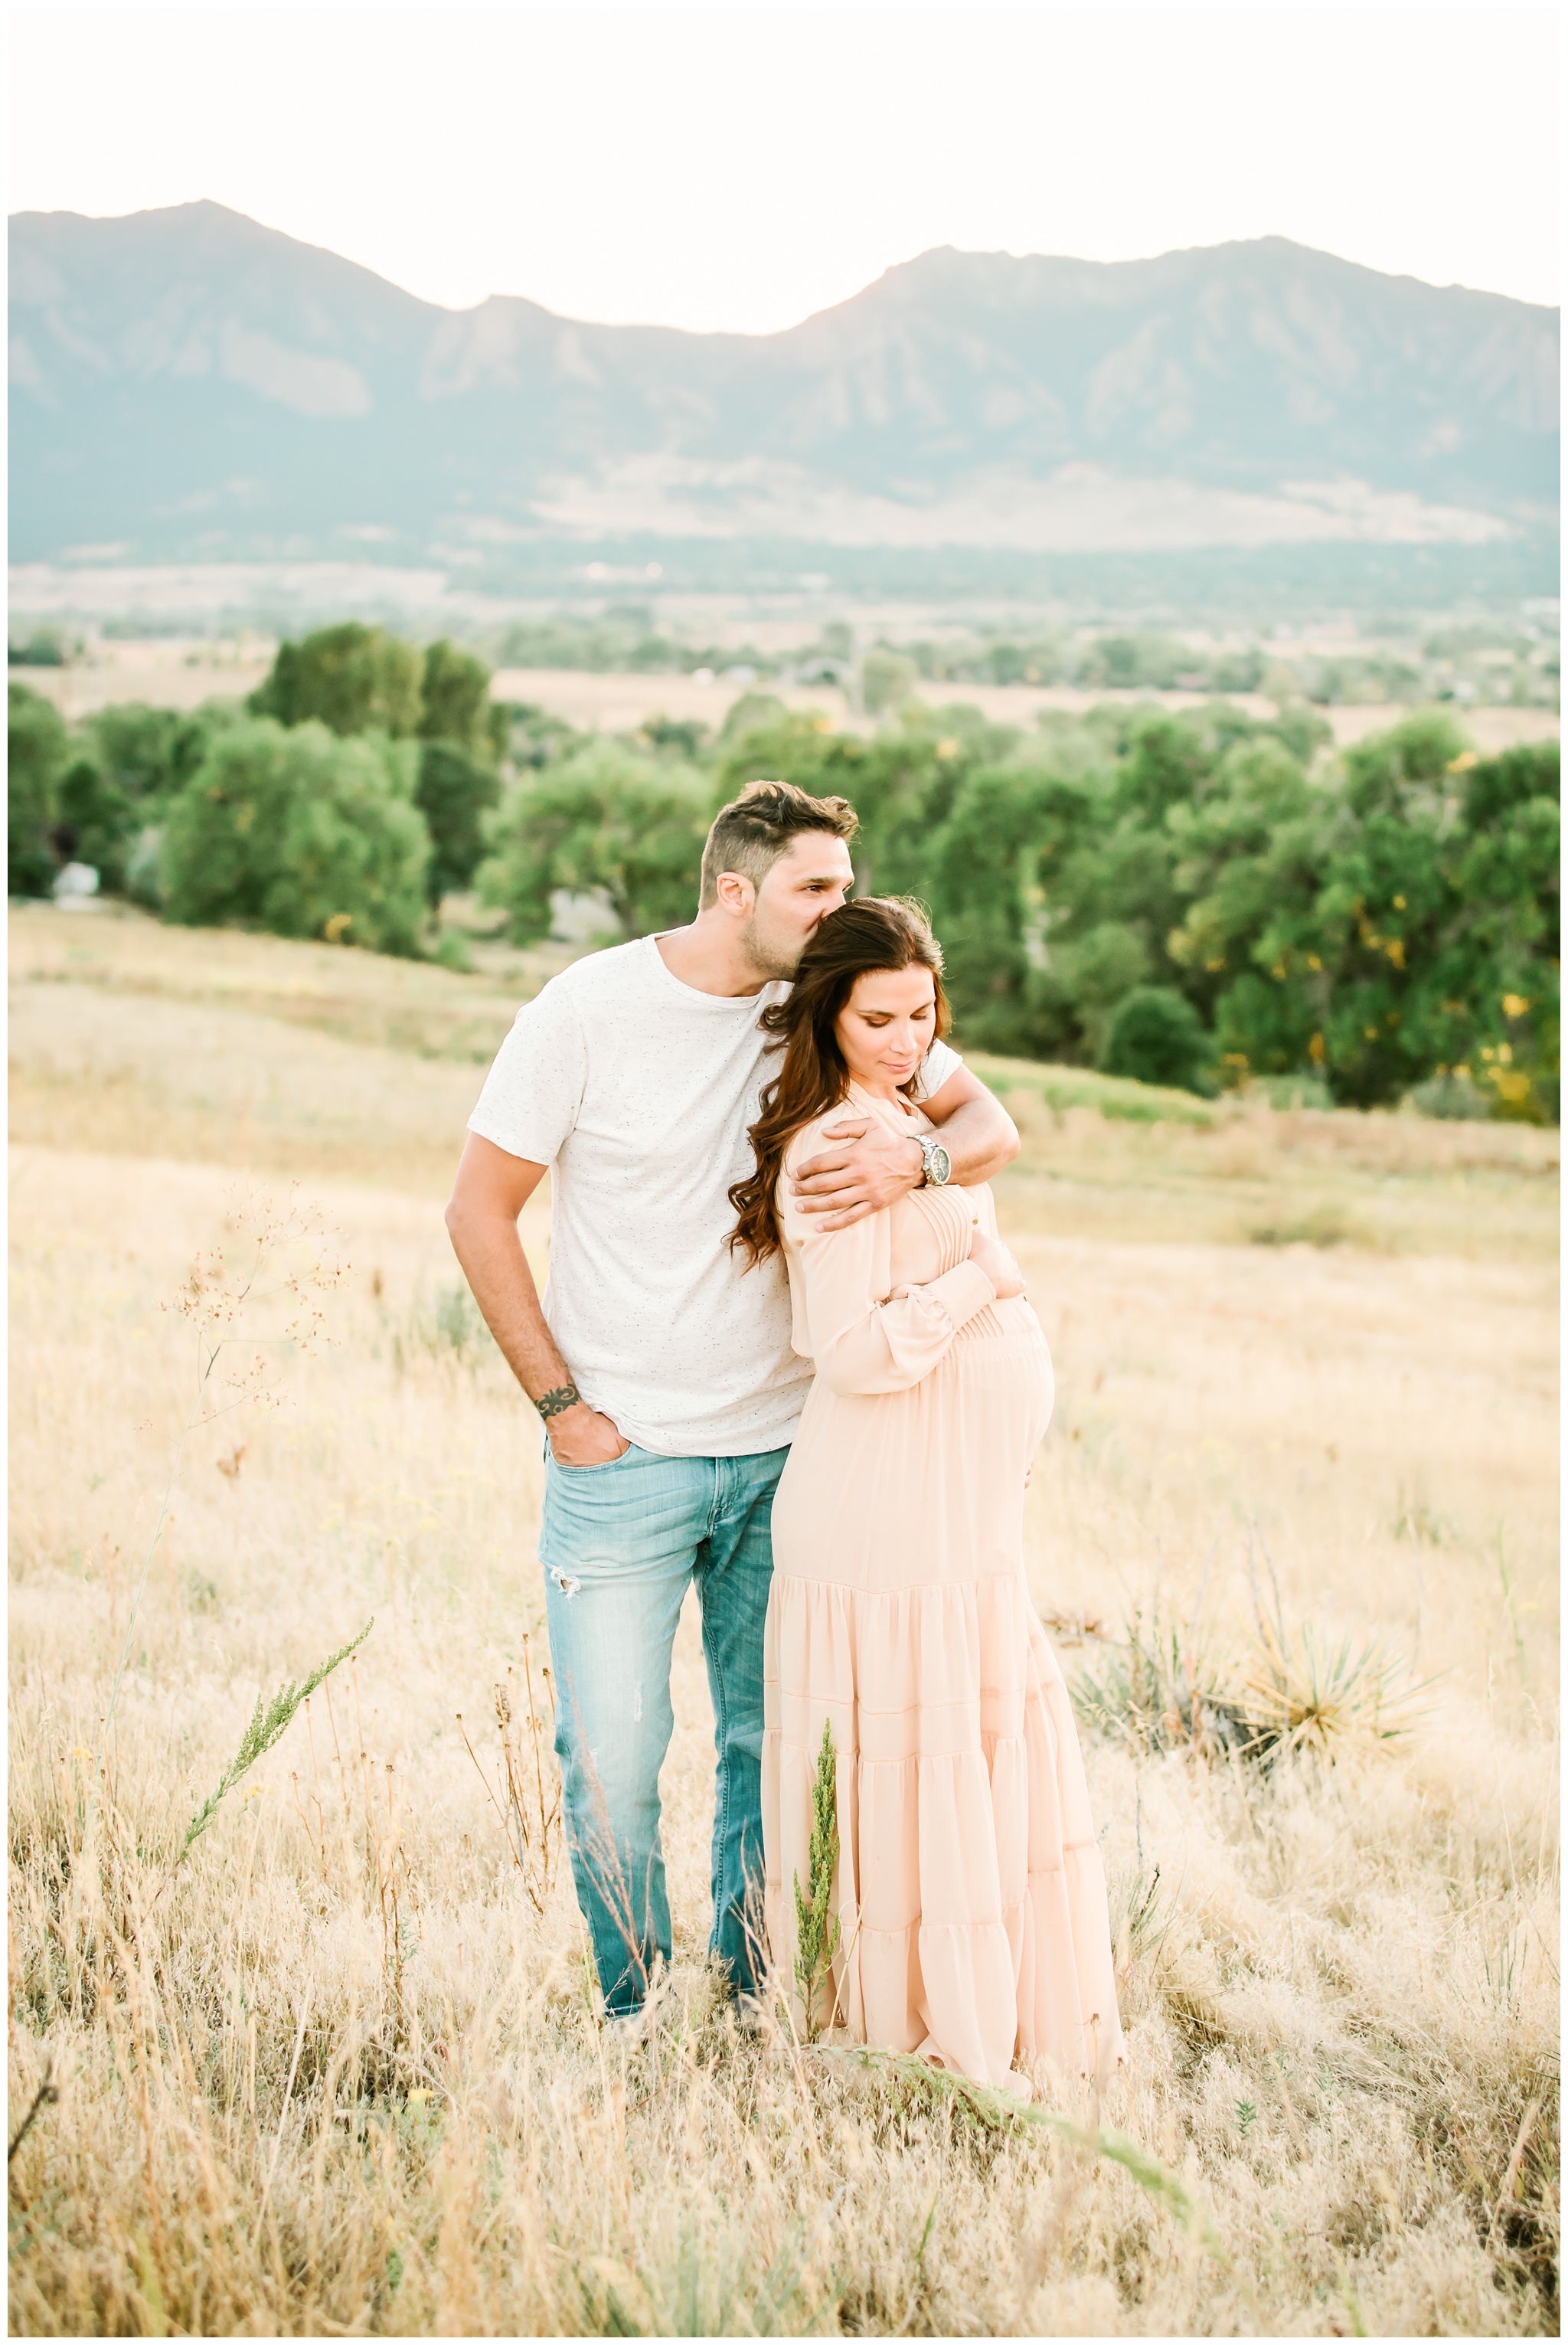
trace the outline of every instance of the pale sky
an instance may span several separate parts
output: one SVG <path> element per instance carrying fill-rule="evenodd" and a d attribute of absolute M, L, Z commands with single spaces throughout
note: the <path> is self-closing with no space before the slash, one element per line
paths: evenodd
<path fill-rule="evenodd" d="M 851 295 L 893 264 L 936 245 L 1117 259 L 1274 232 L 1383 269 L 1553 303 L 1558 299 L 1558 12 L 1546 7 L 21 7 L 10 11 L 10 208 L 110 215 L 208 198 L 364 264 L 432 302 L 466 308 L 492 292 L 521 294 L 581 318 L 768 332 Z"/>

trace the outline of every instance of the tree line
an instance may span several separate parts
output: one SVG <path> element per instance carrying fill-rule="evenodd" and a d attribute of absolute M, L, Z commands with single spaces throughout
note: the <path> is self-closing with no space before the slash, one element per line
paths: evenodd
<path fill-rule="evenodd" d="M 593 616 L 564 613 L 511 624 L 483 639 L 482 648 L 501 666 L 688 675 L 702 669 L 740 679 L 837 684 L 858 693 L 861 706 L 873 716 L 909 696 L 917 684 L 1071 685 L 1088 690 L 1179 689 L 1214 695 L 1257 694 L 1319 705 L 1495 702 L 1552 707 L 1557 705 L 1561 665 L 1555 628 L 1531 616 L 1422 628 L 1412 620 L 1376 622 L 1358 648 L 1326 653 L 1262 642 L 1219 643 L 1153 630 L 1010 629 L 1000 624 L 975 633 L 860 642 L 842 619 L 824 623 L 815 641 L 784 649 L 688 641 L 671 632 L 648 604 L 612 604 Z"/>
<path fill-rule="evenodd" d="M 211 704 L 189 716 L 137 707 L 106 709 L 72 731 L 25 685 L 11 685 L 11 890 L 46 890 L 66 836 L 105 882 L 187 924 L 237 922 L 406 954 L 436 949 L 431 915 L 446 894 L 473 886 L 521 944 L 549 934 L 559 892 L 593 893 L 623 935 L 642 934 L 691 916 L 703 838 L 715 807 L 750 779 L 771 776 L 852 799 L 863 818 L 855 855 L 860 889 L 920 897 L 944 940 L 960 1040 L 997 1052 L 1077 1062 L 1198 1090 L 1281 1077 L 1322 1100 L 1368 1108 L 1415 1095 L 1438 1112 L 1556 1119 L 1559 1062 L 1558 749 L 1545 742 L 1481 759 L 1446 715 L 1427 713 L 1338 754 L 1320 716 L 1299 706 L 1260 723 L 1221 701 L 1178 716 L 1125 705 L 1017 732 L 965 708 L 906 705 L 867 737 L 840 733 L 760 692 L 738 701 L 716 739 L 701 725 L 652 719 L 631 737 L 584 736 L 531 709 L 494 705 L 482 662 L 446 642 L 420 650 L 378 630 L 350 624 L 287 645 L 249 704 Z"/>
<path fill-rule="evenodd" d="M 184 924 L 249 923 L 291 938 L 321 937 L 406 956 L 422 952 L 431 914 L 447 892 L 466 886 L 484 850 L 481 821 L 501 798 L 510 720 L 491 701 L 484 663 L 444 640 L 421 650 L 378 629 L 349 623 L 280 646 L 271 674 L 247 703 L 212 701 L 187 714 L 129 704 L 106 708 L 69 730 L 46 701 L 16 683 L 9 688 L 8 885 L 13 895 L 46 893 L 66 854 L 96 867 L 103 885 Z"/>

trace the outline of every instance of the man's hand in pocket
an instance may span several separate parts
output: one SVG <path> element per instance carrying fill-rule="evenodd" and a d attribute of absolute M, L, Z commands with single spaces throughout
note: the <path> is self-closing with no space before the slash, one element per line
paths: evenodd
<path fill-rule="evenodd" d="M 630 1447 L 612 1419 L 580 1402 L 549 1418 L 547 1429 L 552 1456 L 561 1466 L 579 1467 L 595 1466 L 617 1460 Z"/>

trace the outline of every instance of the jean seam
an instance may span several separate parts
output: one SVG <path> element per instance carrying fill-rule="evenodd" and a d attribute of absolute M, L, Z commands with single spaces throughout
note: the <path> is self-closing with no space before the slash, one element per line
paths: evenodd
<path fill-rule="evenodd" d="M 713 1887 L 713 1935 L 715 1943 L 721 1938 L 724 1918 L 722 1901 L 729 1841 L 729 1821 L 731 1809 L 733 1769 L 728 1757 L 728 1688 L 725 1669 L 716 1651 L 710 1675 L 716 1688 L 715 1723 L 719 1751 L 720 1812 L 716 1818 L 719 1858 Z"/>

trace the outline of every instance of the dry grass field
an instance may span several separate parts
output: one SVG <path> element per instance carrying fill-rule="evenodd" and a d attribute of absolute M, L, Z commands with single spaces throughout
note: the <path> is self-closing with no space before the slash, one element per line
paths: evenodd
<path fill-rule="evenodd" d="M 1023 2116 L 835 2045 L 737 2038 L 703 1974 L 712 1721 L 693 1620 L 683 1623 L 664 1797 L 677 1956 L 643 2045 L 602 2038 L 571 1887 L 536 1830 L 517 1863 L 501 1817 L 500 1686 L 527 1767 L 525 1667 L 543 1701 L 539 1432 L 461 1294 L 440 1211 L 481 1066 L 549 958 L 500 955 L 472 979 L 331 949 L 32 908 L 13 917 L 10 2115 L 10 2307 L 14 2331 L 42 2334 L 1546 2334 L 1557 2325 L 1556 1133 L 1189 1103 L 1056 1071 L 995 1065 L 1027 1142 L 998 1197 L 1054 1346 L 1060 1398 L 1027 1501 L 1034 1595 L 1105 1721 L 1085 1744 L 1110 1876 L 1129 2072 L 1097 2107 L 1043 2074 Z M 373 1629 L 187 1842 L 264 1706 L 373 1621 Z M 1239 1713 L 1299 1727 L 1304 1749 L 1266 1766 L 1225 1746 Z M 524 1220 L 536 1265 L 549 1247 L 544 1203 Z"/>

